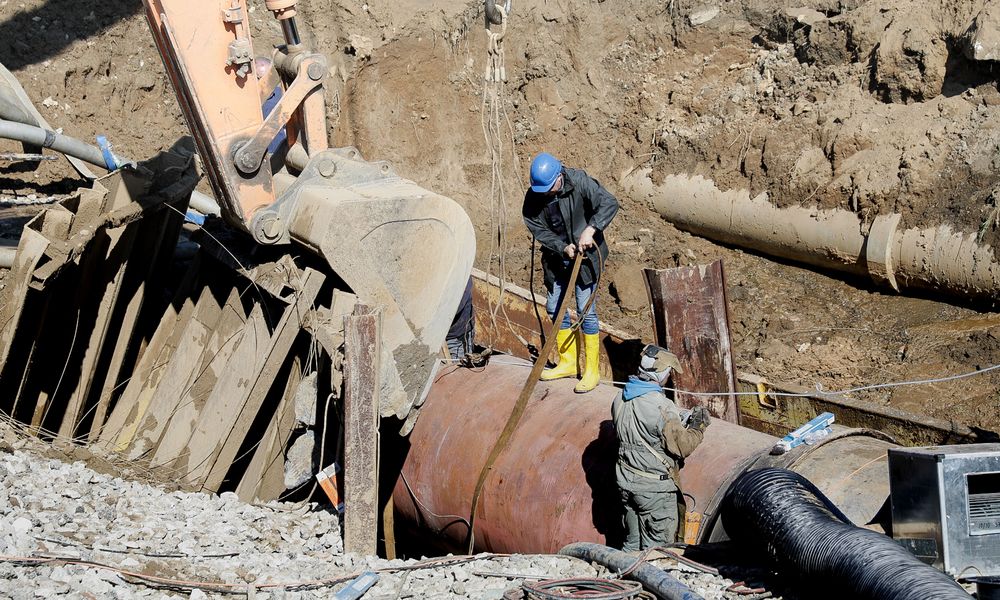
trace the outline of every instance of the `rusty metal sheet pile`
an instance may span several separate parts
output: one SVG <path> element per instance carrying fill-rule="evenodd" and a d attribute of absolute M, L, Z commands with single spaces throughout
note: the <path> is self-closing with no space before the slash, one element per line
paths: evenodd
<path fill-rule="evenodd" d="M 721 259 L 708 265 L 657 270 L 645 269 L 644 274 L 651 303 L 651 312 L 656 343 L 677 355 L 685 370 L 674 376 L 674 382 L 678 388 L 695 392 L 728 393 L 728 396 L 700 398 L 684 395 L 678 398 L 679 404 L 689 408 L 700 402 L 705 404 L 713 416 L 735 423 L 740 423 L 736 392 L 736 383 L 730 336 L 724 272 Z"/>

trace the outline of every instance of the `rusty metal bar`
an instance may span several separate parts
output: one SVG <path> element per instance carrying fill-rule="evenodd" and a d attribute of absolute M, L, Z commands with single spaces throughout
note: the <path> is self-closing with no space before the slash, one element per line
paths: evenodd
<path fill-rule="evenodd" d="M 760 391 L 760 396 L 740 396 L 740 411 L 743 425 L 774 435 L 782 435 L 824 412 L 832 412 L 840 424 L 850 427 L 865 427 L 886 433 L 905 446 L 940 445 L 984 441 L 976 431 L 965 425 L 950 421 L 911 413 L 888 406 L 881 406 L 845 396 L 820 396 L 815 390 L 792 384 L 769 381 L 754 374 L 738 373 L 741 392 Z M 770 392 L 798 394 L 803 396 L 768 396 Z"/>
<path fill-rule="evenodd" d="M 344 502 L 346 508 L 344 522 L 344 551 L 365 555 L 374 555 L 377 549 L 378 509 L 378 447 L 379 381 L 381 346 L 380 341 L 380 313 L 367 306 L 358 304 L 352 315 L 345 317 L 344 368 Z"/>
<path fill-rule="evenodd" d="M 740 423 L 738 405 L 735 394 L 736 386 L 730 335 L 724 273 L 722 260 L 706 265 L 657 270 L 645 269 L 644 275 L 652 309 L 652 317 L 656 343 L 676 354 L 685 370 L 674 375 L 674 382 L 678 388 L 696 392 L 729 392 L 729 397 L 711 397 L 703 401 L 713 416 L 735 423 Z M 699 403 L 694 396 L 680 395 L 676 398 L 680 405 L 689 408 Z"/>

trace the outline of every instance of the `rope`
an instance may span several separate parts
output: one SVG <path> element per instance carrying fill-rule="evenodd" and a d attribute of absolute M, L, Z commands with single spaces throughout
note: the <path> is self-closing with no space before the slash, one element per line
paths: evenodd
<path fill-rule="evenodd" d="M 468 541 L 468 553 L 472 554 L 475 542 L 474 525 L 479 500 L 487 477 L 498 457 L 508 447 L 511 437 L 517 428 L 526 408 L 527 402 L 534 390 L 542 370 L 546 363 L 546 358 L 556 344 L 556 335 L 570 298 L 573 294 L 567 292 L 564 296 L 551 327 L 550 334 L 541 352 L 539 359 L 535 362 L 501 434 L 496 441 L 479 475 L 471 505 L 469 522 Z M 570 280 L 575 281 L 582 263 L 583 253 L 575 258 Z"/>
<path fill-rule="evenodd" d="M 768 391 L 767 395 L 777 397 L 809 398 L 819 396 L 842 396 L 864 391 L 939 383 L 962 379 L 987 373 L 1000 369 L 1000 364 L 998 364 L 969 372 L 933 378 L 865 385 L 841 390 L 825 390 L 821 384 L 816 384 L 815 391 L 805 392 L 786 392 Z M 760 392 L 697 392 L 671 387 L 663 387 L 662 389 L 677 394 L 698 397 L 748 396 L 759 397 Z M 504 362 L 495 358 L 490 361 L 496 364 L 529 367 L 530 364 L 518 361 Z M 624 386 L 627 382 L 611 380 L 602 380 L 603 383 L 619 386 Z"/>
<path fill-rule="evenodd" d="M 509 279 L 507 271 L 507 232 L 509 225 L 507 209 L 507 187 L 505 183 L 505 172 L 509 171 L 510 179 L 520 182 L 519 163 L 512 125 L 507 110 L 505 55 L 502 42 L 506 34 L 509 17 L 509 3 L 506 8 L 502 6 L 494 6 L 500 28 L 496 33 L 489 28 L 491 19 L 487 19 L 486 30 L 488 40 L 487 61 L 481 105 L 481 124 L 485 142 L 489 152 L 491 165 L 490 208 L 491 245 L 486 267 L 487 279 L 492 273 L 495 262 L 499 284 L 499 296 L 496 304 L 488 297 L 488 311 L 493 332 L 499 331 L 497 316 L 502 315 L 507 325 L 506 329 L 512 332 L 521 344 L 527 347 L 529 342 L 520 335 L 512 325 L 503 300 L 506 290 L 505 284 Z M 509 143 L 511 166 L 505 167 L 504 158 Z M 489 340 L 491 348 L 495 340 Z"/>
<path fill-rule="evenodd" d="M 488 40 L 489 46 L 489 57 L 485 81 L 499 83 L 507 81 L 505 66 L 505 57 L 502 46 L 502 42 L 506 33 L 508 21 L 507 11 L 502 6 L 496 6 L 495 9 L 500 17 L 500 32 L 494 32 L 487 27 Z"/>

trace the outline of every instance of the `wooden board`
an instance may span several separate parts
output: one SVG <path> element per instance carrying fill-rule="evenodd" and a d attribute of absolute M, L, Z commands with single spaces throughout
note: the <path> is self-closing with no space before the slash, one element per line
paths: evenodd
<path fill-rule="evenodd" d="M 106 231 L 108 250 L 104 258 L 96 256 L 92 259 L 100 263 L 94 270 L 96 277 L 84 282 L 89 293 L 100 294 L 89 337 L 86 343 L 81 365 L 79 377 L 70 395 L 69 405 L 59 433 L 69 437 L 74 436 L 80 421 L 85 418 L 84 411 L 89 408 L 88 401 L 93 383 L 95 378 L 100 376 L 98 369 L 98 362 L 109 334 L 114 337 L 123 333 L 119 323 L 113 324 L 112 319 L 123 283 L 125 272 L 137 231 L 137 227 L 133 225 Z"/>
<path fill-rule="evenodd" d="M 245 361 L 249 355 L 247 348 L 262 344 L 268 337 L 262 306 L 254 305 L 248 318 L 244 312 L 238 289 L 232 288 L 226 303 L 212 326 L 199 330 L 199 356 L 185 386 L 181 389 L 170 413 L 161 421 L 160 434 L 152 443 L 151 467 L 170 466 L 176 468 L 178 473 L 186 473 L 188 467 L 185 462 L 194 427 L 201 417 L 204 409 L 211 401 L 211 396 L 217 393 L 226 385 L 238 386 L 240 376 L 247 377 L 249 368 Z M 154 440 L 154 435 L 151 429 L 147 439 Z"/>
<path fill-rule="evenodd" d="M 345 318 L 344 397 L 344 505 L 344 551 L 365 555 L 375 555 L 377 548 L 377 535 L 379 519 L 378 500 L 378 442 L 379 380 L 381 347 L 380 338 L 380 315 L 368 307 L 359 304 L 352 315 Z"/>
<path fill-rule="evenodd" d="M 119 332 L 113 346 L 104 349 L 105 359 L 102 363 L 99 376 L 99 389 L 94 389 L 96 408 L 88 436 L 90 442 L 97 441 L 104 426 L 108 411 L 117 393 L 127 380 L 121 381 L 124 372 L 135 366 L 143 338 L 138 328 L 143 309 L 146 305 L 146 291 L 163 272 L 162 255 L 172 255 L 177 237 L 172 211 L 167 209 L 137 225 L 137 233 L 133 245 L 132 260 L 127 261 L 119 294 L 120 299 L 112 320 Z M 159 320 L 177 317 L 172 305 L 168 305 Z M 182 281 L 181 288 L 186 287 Z"/>
<path fill-rule="evenodd" d="M 5 279 L 6 283 L 3 292 L 0 296 L 0 364 L 6 364 L 14 338 L 17 332 L 21 314 L 28 291 L 32 273 L 48 246 L 48 240 L 41 234 L 29 228 L 24 228 L 14 262 Z"/>
<path fill-rule="evenodd" d="M 206 343 L 217 326 L 222 310 L 210 287 L 205 286 L 201 292 L 192 317 L 182 331 L 177 345 L 156 386 L 152 389 L 148 406 L 128 446 L 127 457 L 133 460 L 152 454 L 156 447 L 164 430 L 196 375 Z M 119 446 L 123 445 L 123 440 L 119 439 Z"/>
<path fill-rule="evenodd" d="M 247 502 L 276 500 L 284 489 L 284 455 L 295 424 L 295 398 L 301 379 L 301 362 L 295 358 L 292 362 L 281 400 L 260 442 L 254 449 L 253 454 L 235 491 L 242 501 Z"/>
<path fill-rule="evenodd" d="M 48 243 L 44 236 L 32 230 L 26 228 L 21 238 L 14 263 L 6 278 L 6 285 L 0 296 L 0 379 L 0 410 L 13 414 L 26 381 L 27 365 L 31 363 L 37 341 L 38 334 L 44 321 L 39 317 L 44 316 L 47 307 L 33 303 L 33 307 L 39 310 L 34 327 L 23 327 L 22 322 L 29 293 L 28 281 L 35 266 L 42 258 Z M 16 338 L 27 330 L 34 334 L 30 340 L 31 348 L 26 356 L 18 356 L 18 352 L 13 352 Z"/>
<path fill-rule="evenodd" d="M 656 343 L 674 353 L 678 358 L 685 372 L 674 375 L 675 386 L 681 390 L 727 394 L 722 396 L 705 397 L 677 394 L 676 399 L 681 406 L 690 408 L 696 404 L 704 404 L 713 416 L 735 423 L 739 423 L 739 407 L 735 394 L 736 388 L 735 369 L 733 364 L 723 266 L 721 260 L 707 265 L 659 270 L 645 269 L 644 273 L 652 308 L 652 316 Z"/>
<path fill-rule="evenodd" d="M 168 306 L 146 349 L 142 354 L 118 401 L 99 436 L 98 445 L 108 450 L 123 451 L 130 445 L 137 428 L 144 417 L 150 401 L 180 340 L 183 333 L 194 314 L 196 302 L 191 296 L 195 287 L 194 281 L 201 275 L 197 257 L 190 267 L 173 303 Z M 180 309 L 175 308 L 179 303 Z"/>
<path fill-rule="evenodd" d="M 301 279 L 299 292 L 295 296 L 295 302 L 286 308 L 272 335 L 265 352 L 258 356 L 252 377 L 244 395 L 237 399 L 235 411 L 221 412 L 218 417 L 231 420 L 232 427 L 204 462 L 205 467 L 200 468 L 198 476 L 202 482 L 202 490 L 218 491 L 263 403 L 275 380 L 277 373 L 285 362 L 295 340 L 302 328 L 302 324 L 313 305 L 325 278 L 320 272 L 308 268 Z"/>

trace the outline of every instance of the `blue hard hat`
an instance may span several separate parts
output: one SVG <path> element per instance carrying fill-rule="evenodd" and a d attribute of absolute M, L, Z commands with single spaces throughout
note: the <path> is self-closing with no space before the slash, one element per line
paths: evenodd
<path fill-rule="evenodd" d="M 530 172 L 530 176 L 531 190 L 538 193 L 544 193 L 550 191 L 562 171 L 562 166 L 559 160 L 550 154 L 543 151 L 535 157 L 532 162 Z"/>

